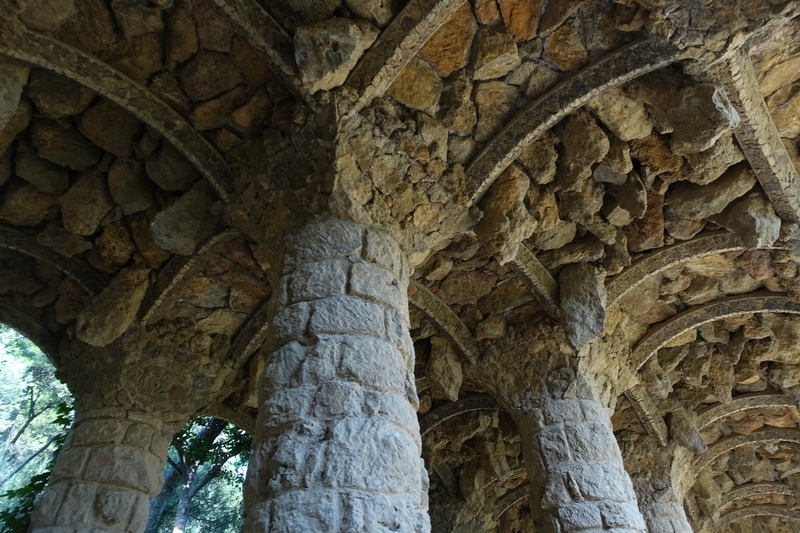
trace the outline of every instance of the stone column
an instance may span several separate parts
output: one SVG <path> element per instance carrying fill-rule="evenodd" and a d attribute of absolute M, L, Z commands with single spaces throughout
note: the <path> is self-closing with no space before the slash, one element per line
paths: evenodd
<path fill-rule="evenodd" d="M 680 449 L 674 440 L 669 442 L 666 446 L 660 444 L 654 435 L 640 435 L 630 433 L 620 441 L 626 468 L 630 474 L 639 504 L 640 510 L 650 533 L 692 533 L 693 529 L 688 519 L 683 506 L 672 481 L 672 471 L 673 463 Z M 673 423 L 673 437 L 676 424 Z"/>
<path fill-rule="evenodd" d="M 148 516 L 150 499 L 159 493 L 163 480 L 162 470 L 173 431 L 165 429 L 160 422 L 142 413 L 109 408 L 88 410 L 78 414 L 55 465 L 48 485 L 32 513 L 31 533 L 75 533 L 89 531 L 96 533 L 135 533 L 144 531 Z"/>
<path fill-rule="evenodd" d="M 416 414 L 417 398 L 413 375 L 413 347 L 409 332 L 407 300 L 408 266 L 397 244 L 388 235 L 355 223 L 330 220 L 307 225 L 289 243 L 275 305 L 269 360 L 263 378 L 263 395 L 245 491 L 246 521 L 244 532 L 253 533 L 396 531 L 414 533 L 430 531 L 427 509 L 428 479 L 421 456 L 421 444 Z"/>
<path fill-rule="evenodd" d="M 686 515 L 682 504 L 673 500 L 666 501 L 641 501 L 640 505 L 647 527 L 648 533 L 692 533 L 693 529 Z"/>
<path fill-rule="evenodd" d="M 609 415 L 602 404 L 592 399 L 543 397 L 536 408 L 514 414 L 520 430 L 525 458 L 531 485 L 531 508 L 541 533 L 561 533 L 612 530 L 616 533 L 646 531 L 631 481 L 624 467 L 619 447 L 613 433 Z"/>

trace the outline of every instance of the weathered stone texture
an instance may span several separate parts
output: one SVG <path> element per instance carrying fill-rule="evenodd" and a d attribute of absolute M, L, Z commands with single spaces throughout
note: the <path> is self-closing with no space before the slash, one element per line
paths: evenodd
<path fill-rule="evenodd" d="M 129 412 L 115 408 L 101 408 L 79 413 L 55 464 L 51 479 L 31 517 L 31 532 L 45 533 L 60 530 L 80 531 L 87 528 L 108 532 L 142 531 L 147 521 L 150 499 L 158 493 L 163 482 L 162 471 L 172 431 L 164 427 L 160 421 L 145 413 Z"/>
<path fill-rule="evenodd" d="M 632 483 L 623 465 L 619 448 L 613 434 L 609 417 L 603 406 L 593 400 L 574 398 L 544 398 L 540 409 L 515 415 L 522 439 L 531 486 L 531 505 L 535 512 L 539 512 L 538 530 L 547 533 L 613 529 L 635 532 L 645 532 L 646 527 L 638 507 Z"/>
<path fill-rule="evenodd" d="M 419 429 L 414 410 L 418 402 L 413 377 L 413 350 L 408 330 L 406 290 L 408 267 L 399 247 L 384 234 L 357 224 L 331 220 L 312 223 L 293 237 L 287 253 L 270 344 L 273 353 L 264 375 L 264 394 L 259 415 L 259 427 L 250 464 L 246 494 L 248 520 L 244 531 L 285 531 L 299 527 L 317 531 L 338 531 L 349 528 L 376 531 L 388 523 L 403 531 L 424 532 L 430 529 L 427 513 L 427 475 L 420 457 Z"/>

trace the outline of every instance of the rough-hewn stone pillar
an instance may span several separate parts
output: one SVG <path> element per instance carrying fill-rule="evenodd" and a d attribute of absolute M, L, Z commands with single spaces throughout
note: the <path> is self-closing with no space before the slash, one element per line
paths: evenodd
<path fill-rule="evenodd" d="M 88 410 L 78 414 L 52 472 L 50 481 L 32 515 L 32 533 L 121 532 L 134 533 L 143 531 L 147 522 L 150 499 L 158 493 L 163 481 L 162 471 L 173 429 L 167 429 L 157 420 L 145 414 L 113 408 Z"/>
<path fill-rule="evenodd" d="M 650 533 L 692 533 L 692 528 L 672 482 L 672 472 L 673 462 L 679 449 L 674 440 L 669 442 L 666 446 L 662 445 L 655 436 L 628 433 L 620 442 L 627 471 L 630 473 L 640 510 Z M 675 435 L 675 420 L 673 416 L 673 439 Z"/>
<path fill-rule="evenodd" d="M 290 532 L 395 531 L 411 533 L 430 531 L 427 507 L 428 480 L 422 459 L 419 429 L 415 411 L 417 397 L 413 377 L 413 348 L 408 329 L 407 289 L 408 269 L 403 255 L 394 240 L 380 232 L 354 223 L 330 220 L 307 225 L 289 243 L 275 305 L 269 361 L 263 379 L 263 396 L 245 493 L 247 532 Z"/>
<path fill-rule="evenodd" d="M 616 533 L 646 531 L 631 481 L 624 467 L 622 457 L 613 433 L 609 415 L 602 404 L 591 399 L 544 397 L 536 408 L 515 415 L 520 430 L 531 487 L 531 508 L 535 515 L 541 513 L 538 520 L 540 533 L 567 533 L 571 532 L 612 530 Z"/>

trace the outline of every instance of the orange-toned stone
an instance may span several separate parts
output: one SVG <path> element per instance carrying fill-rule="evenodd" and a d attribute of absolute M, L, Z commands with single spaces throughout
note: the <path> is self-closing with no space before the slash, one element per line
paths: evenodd
<path fill-rule="evenodd" d="M 536 33 L 544 4 L 545 0 L 499 0 L 500 11 L 507 28 L 517 41 L 525 41 L 531 39 Z"/>
<path fill-rule="evenodd" d="M 469 3 L 465 3 L 454 14 L 432 37 L 420 51 L 420 55 L 444 77 L 448 76 L 453 72 L 465 66 L 467 62 L 473 38 L 477 28 Z"/>

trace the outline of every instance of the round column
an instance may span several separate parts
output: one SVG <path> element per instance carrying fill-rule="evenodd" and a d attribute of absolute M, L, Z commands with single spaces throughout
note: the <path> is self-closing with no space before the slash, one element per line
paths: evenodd
<path fill-rule="evenodd" d="M 350 531 L 422 533 L 430 530 L 427 508 L 428 477 L 421 457 L 421 443 L 416 415 L 417 399 L 413 373 L 414 355 L 409 329 L 407 297 L 408 267 L 399 246 L 383 232 L 354 223 L 329 220 L 308 225 L 289 241 L 275 306 L 269 358 L 263 378 L 263 396 L 245 492 L 246 520 L 244 531 L 280 533 L 311 531 L 319 533 Z"/>
<path fill-rule="evenodd" d="M 619 447 L 613 433 L 610 418 L 602 404 L 593 400 L 575 398 L 567 399 L 544 398 L 540 407 L 515 415 L 520 431 L 531 486 L 530 495 L 532 513 L 537 520 L 540 533 L 563 533 L 612 530 L 616 533 L 638 533 L 646 531 L 631 480 L 624 467 Z"/>
<path fill-rule="evenodd" d="M 150 501 L 160 490 L 163 480 L 162 470 L 173 431 L 164 429 L 161 423 L 146 414 L 110 408 L 106 409 L 94 409 L 78 414 L 55 465 L 49 482 L 32 514 L 32 533 L 114 532 L 137 533 L 144 531 L 147 522 Z"/>

